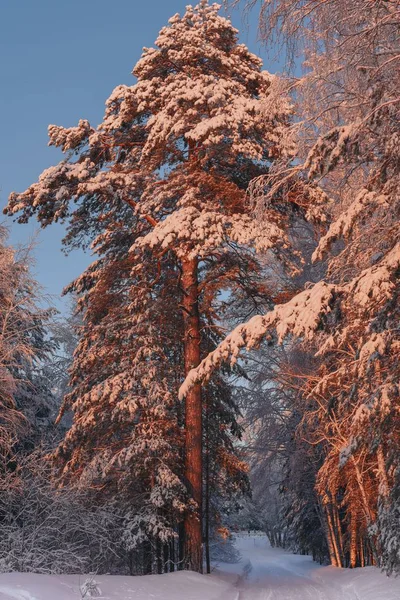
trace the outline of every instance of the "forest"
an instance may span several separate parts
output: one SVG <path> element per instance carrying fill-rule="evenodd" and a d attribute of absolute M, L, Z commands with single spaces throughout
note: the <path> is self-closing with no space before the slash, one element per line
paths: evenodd
<path fill-rule="evenodd" d="M 10 194 L 0 234 L 0 570 L 49 574 L 92 573 L 122 575 L 164 574 L 184 570 L 211 573 L 213 561 L 238 559 L 232 536 L 240 530 L 266 533 L 271 546 L 310 556 L 321 564 L 347 568 L 374 566 L 393 576 L 400 572 L 400 231 L 400 0 L 236 0 L 224 7 L 202 0 L 172 16 L 132 69 L 132 85 L 117 85 L 106 101 L 104 117 L 98 127 L 83 118 L 75 127 L 48 125 L 49 144 L 59 151 L 59 162 L 43 171 L 25 191 Z M 64 289 L 70 298 L 71 313 L 63 317 L 44 299 L 33 274 L 32 248 L 12 246 L 6 228 L 13 219 L 19 223 L 35 221 L 44 229 L 60 222 L 66 228 L 62 246 L 66 253 L 78 248 L 92 254 L 92 263 Z M 227 16 L 231 8 L 258 20 L 260 42 L 284 61 L 274 74 L 263 69 L 263 61 L 239 41 L 239 33 Z"/>

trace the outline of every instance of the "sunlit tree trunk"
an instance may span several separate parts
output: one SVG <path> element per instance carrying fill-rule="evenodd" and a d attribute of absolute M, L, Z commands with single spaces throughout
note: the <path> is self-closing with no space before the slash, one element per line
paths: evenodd
<path fill-rule="evenodd" d="M 325 509 L 328 529 L 328 533 L 327 537 L 328 545 L 329 552 L 332 565 L 338 567 L 342 567 L 341 559 L 339 550 L 337 542 L 335 528 L 332 516 L 331 505 L 326 505 Z"/>
<path fill-rule="evenodd" d="M 367 527 L 368 535 L 368 539 L 371 548 L 372 562 L 375 566 L 379 564 L 379 558 L 376 545 L 376 541 L 371 533 L 370 527 L 374 522 L 374 518 L 370 506 L 362 475 L 362 474 L 354 457 L 352 457 L 352 461 L 356 477 L 356 479 L 359 489 L 362 502 L 363 510 L 365 515 Z"/>
<path fill-rule="evenodd" d="M 332 507 L 333 517 L 336 535 L 338 550 L 341 566 L 345 566 L 344 548 L 342 530 L 340 518 L 338 508 L 336 503 Z"/>
<path fill-rule="evenodd" d="M 327 543 L 328 547 L 329 557 L 330 561 L 333 566 L 338 566 L 337 563 L 336 555 L 333 542 L 333 532 L 331 528 L 331 524 L 329 518 L 328 510 L 328 506 L 325 506 L 324 509 L 325 516 L 324 517 L 324 526 Z"/>
<path fill-rule="evenodd" d="M 188 568 L 201 573 L 203 567 L 202 550 L 202 406 L 201 389 L 200 384 L 195 384 L 186 396 L 185 419 L 185 474 L 191 495 L 196 504 L 196 509 L 187 513 L 185 521 L 185 561 Z M 182 260 L 182 286 L 183 296 L 182 303 L 184 326 L 184 349 L 185 375 L 200 363 L 200 323 L 198 303 L 198 260 L 194 258 Z"/>
<path fill-rule="evenodd" d="M 351 511 L 350 518 L 350 568 L 357 568 L 357 553 L 358 555 L 357 548 L 357 523 L 355 514 Z"/>
<path fill-rule="evenodd" d="M 364 539 L 360 545 L 360 565 L 362 568 L 365 567 L 365 546 Z"/>

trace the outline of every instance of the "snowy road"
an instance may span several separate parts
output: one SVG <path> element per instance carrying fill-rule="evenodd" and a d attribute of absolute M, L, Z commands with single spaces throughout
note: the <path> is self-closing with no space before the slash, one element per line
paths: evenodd
<path fill-rule="evenodd" d="M 240 565 L 221 565 L 221 576 L 237 574 L 237 579 L 232 589 L 222 594 L 220 600 L 400 600 L 400 582 L 388 579 L 376 569 L 341 570 L 330 567 L 321 567 L 312 561 L 310 557 L 298 556 L 276 549 L 271 548 L 264 537 L 243 537 L 237 538 L 237 546 L 243 556 Z"/>
<path fill-rule="evenodd" d="M 237 600 L 336 600 L 337 596 L 333 596 L 327 593 L 325 586 L 316 582 L 309 576 L 310 566 L 309 558 L 294 556 L 270 548 L 264 539 L 252 538 L 239 539 L 238 545 L 243 557 L 243 571 L 236 584 L 237 592 Z M 356 600 L 355 596 L 349 596 L 348 600 Z M 343 600 L 347 600 L 346 596 L 342 596 Z"/>

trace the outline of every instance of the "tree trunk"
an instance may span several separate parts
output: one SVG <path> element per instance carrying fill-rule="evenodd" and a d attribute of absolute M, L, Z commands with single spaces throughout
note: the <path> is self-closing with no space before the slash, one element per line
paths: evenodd
<path fill-rule="evenodd" d="M 382 497 L 386 500 L 389 494 L 390 487 L 389 484 L 386 469 L 385 458 L 384 456 L 382 444 L 380 444 L 377 451 L 378 471 L 379 492 Z"/>
<path fill-rule="evenodd" d="M 202 546 L 202 524 L 201 520 L 202 508 L 202 411 L 201 386 L 197 384 L 191 388 L 186 397 L 185 416 L 185 474 L 190 494 L 196 504 L 196 509 L 187 513 L 185 521 L 185 560 L 187 568 L 201 573 L 203 569 Z M 182 302 L 184 326 L 184 349 L 185 375 L 200 363 L 200 325 L 198 301 L 198 259 L 192 259 L 182 260 L 182 278 L 183 298 Z"/>
<path fill-rule="evenodd" d="M 365 543 L 363 537 L 360 546 L 360 565 L 363 569 L 365 566 Z"/>
<path fill-rule="evenodd" d="M 354 457 L 352 457 L 352 461 L 358 485 L 360 492 L 362 503 L 366 521 L 368 539 L 371 547 L 372 561 L 373 566 L 379 566 L 379 556 L 376 545 L 376 540 L 374 535 L 371 531 L 371 527 L 374 523 L 374 519 L 373 514 L 370 508 L 367 493 L 365 489 L 362 474 Z"/>
<path fill-rule="evenodd" d="M 185 545 L 185 528 L 184 523 L 179 523 L 178 530 L 179 539 L 178 540 L 178 561 L 177 570 L 183 570 L 184 568 Z"/>
<path fill-rule="evenodd" d="M 341 567 L 345 567 L 345 556 L 343 540 L 342 530 L 340 518 L 336 502 L 332 506 L 333 517 L 334 521 L 334 525 L 336 533 L 337 544 Z"/>
<path fill-rule="evenodd" d="M 356 518 L 354 512 L 351 512 L 350 515 L 350 567 L 355 569 L 358 565 L 357 556 L 357 548 L 358 550 L 357 541 L 357 523 Z"/>
<path fill-rule="evenodd" d="M 153 557 L 152 554 L 152 550 L 150 542 L 146 541 L 143 544 L 143 574 L 145 575 L 152 574 L 152 561 Z"/>
<path fill-rule="evenodd" d="M 174 538 L 170 540 L 169 545 L 169 557 L 170 563 L 169 572 L 174 572 L 176 567 L 177 571 L 178 569 L 179 568 L 175 565 L 176 559 L 176 541 Z"/>
<path fill-rule="evenodd" d="M 331 528 L 331 524 L 329 519 L 328 510 L 329 510 L 328 506 L 325 506 L 325 535 L 328 547 L 329 554 L 329 558 L 332 566 L 338 567 L 336 555 L 333 542 L 333 533 Z"/>
<path fill-rule="evenodd" d="M 167 573 L 171 571 L 171 561 L 169 553 L 170 546 L 169 542 L 164 542 L 163 547 L 163 573 Z"/>
<path fill-rule="evenodd" d="M 205 436 L 206 437 L 205 460 L 205 521 L 204 525 L 205 529 L 204 535 L 205 547 L 206 569 L 207 574 L 211 574 L 210 551 L 209 539 L 210 529 L 210 460 L 209 437 L 209 406 L 207 402 L 206 411 Z"/>
<path fill-rule="evenodd" d="M 163 551 L 161 539 L 157 538 L 156 543 L 156 556 L 157 570 L 157 574 L 162 574 L 163 572 L 163 556 L 162 549 Z"/>
<path fill-rule="evenodd" d="M 332 516 L 331 507 L 330 505 L 326 505 L 326 513 L 328 528 L 328 537 L 327 535 L 328 542 L 328 546 L 332 565 L 336 567 L 342 567 L 341 559 L 337 543 L 336 534 L 335 528 Z"/>

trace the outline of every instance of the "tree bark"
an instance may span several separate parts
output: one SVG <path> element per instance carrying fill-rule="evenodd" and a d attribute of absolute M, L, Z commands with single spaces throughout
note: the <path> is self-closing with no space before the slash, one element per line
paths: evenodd
<path fill-rule="evenodd" d="M 210 527 L 210 459 L 209 436 L 209 405 L 207 402 L 205 420 L 205 440 L 206 440 L 205 457 L 205 513 L 204 517 L 205 521 L 204 525 L 205 529 L 204 534 L 205 551 L 206 565 L 206 573 L 211 574 L 210 547 L 209 541 Z"/>
<path fill-rule="evenodd" d="M 161 540 L 157 537 L 156 544 L 156 550 L 157 574 L 162 574 L 163 572 L 163 546 Z"/>
<path fill-rule="evenodd" d="M 331 509 L 330 505 L 326 504 L 325 507 L 325 511 L 327 523 L 327 539 L 329 552 L 330 556 L 331 564 L 336 567 L 342 567 L 340 556 L 337 545 L 336 534 L 333 522 L 332 516 Z"/>
<path fill-rule="evenodd" d="M 357 543 L 358 539 L 357 532 L 357 523 L 356 518 L 354 512 L 351 512 L 350 515 L 350 568 L 356 568 L 358 565 L 357 558 L 358 552 Z"/>
<path fill-rule="evenodd" d="M 340 518 L 338 510 L 336 503 L 332 504 L 332 509 L 334 525 L 336 533 L 337 545 L 339 557 L 340 559 L 341 567 L 345 567 L 345 556 L 343 540 L 342 530 Z"/>
<path fill-rule="evenodd" d="M 379 490 L 380 495 L 386 500 L 389 495 L 390 486 L 389 485 L 386 469 L 385 460 L 382 444 L 379 444 L 377 451 L 378 472 Z"/>
<path fill-rule="evenodd" d="M 152 565 L 153 559 L 152 550 L 150 542 L 146 541 L 143 544 L 143 574 L 145 575 L 152 574 Z"/>
<path fill-rule="evenodd" d="M 354 457 L 352 457 L 352 461 L 356 477 L 356 480 L 359 488 L 364 512 L 366 521 L 368 538 L 370 544 L 372 557 L 372 564 L 375 566 L 379 566 L 379 556 L 376 545 L 376 537 L 371 532 L 371 527 L 374 523 L 374 517 L 371 508 L 370 509 L 367 493 L 364 484 L 362 474 Z"/>
<path fill-rule="evenodd" d="M 178 559 L 177 570 L 180 571 L 184 569 L 185 544 L 185 527 L 184 523 L 179 523 L 178 530 L 178 537 L 179 535 L 178 544 Z"/>
<path fill-rule="evenodd" d="M 202 409 L 201 386 L 197 384 L 191 388 L 186 397 L 185 414 L 185 474 L 190 494 L 196 505 L 195 510 L 189 511 L 185 520 L 185 560 L 187 568 L 202 573 L 203 569 L 202 544 L 202 444 Z M 184 349 L 185 375 L 200 363 L 200 323 L 198 301 L 198 259 L 192 259 L 182 260 L 182 280 L 183 298 L 182 303 L 184 326 Z"/>

